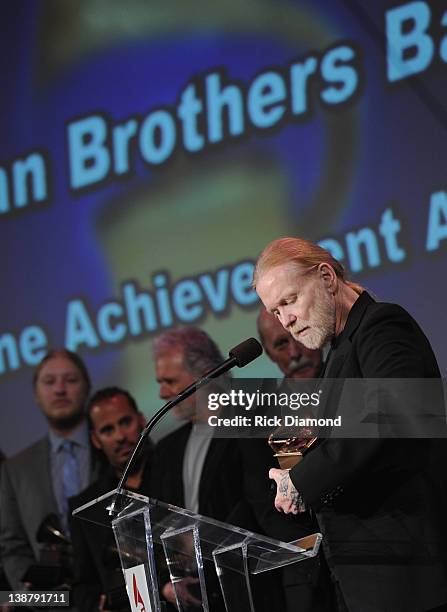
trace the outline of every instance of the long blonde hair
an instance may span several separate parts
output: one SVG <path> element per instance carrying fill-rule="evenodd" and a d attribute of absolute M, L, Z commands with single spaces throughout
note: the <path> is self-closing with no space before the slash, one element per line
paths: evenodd
<path fill-rule="evenodd" d="M 273 241 L 266 246 L 258 258 L 255 268 L 253 278 L 253 287 L 255 288 L 261 276 L 270 269 L 290 263 L 298 265 L 307 271 L 317 267 L 322 263 L 330 265 L 334 270 L 338 278 L 360 295 L 365 290 L 362 286 L 356 283 L 349 281 L 345 278 L 345 271 L 341 263 L 332 256 L 329 251 L 312 242 L 305 239 L 290 237 L 283 237 Z"/>

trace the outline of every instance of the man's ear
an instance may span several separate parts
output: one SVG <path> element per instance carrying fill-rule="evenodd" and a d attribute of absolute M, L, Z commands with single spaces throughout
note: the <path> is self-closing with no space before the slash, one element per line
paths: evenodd
<path fill-rule="evenodd" d="M 93 430 L 90 434 L 91 441 L 94 447 L 100 450 L 102 448 L 100 443 L 94 431 Z"/>
<path fill-rule="evenodd" d="M 323 285 L 330 293 L 335 294 L 337 287 L 337 282 L 338 280 L 335 271 L 331 265 L 326 263 L 321 263 L 318 267 L 318 272 L 323 283 Z"/>
<path fill-rule="evenodd" d="M 139 421 L 141 426 L 143 429 L 145 428 L 147 424 L 147 420 L 145 416 L 142 412 L 139 411 L 138 414 Z"/>

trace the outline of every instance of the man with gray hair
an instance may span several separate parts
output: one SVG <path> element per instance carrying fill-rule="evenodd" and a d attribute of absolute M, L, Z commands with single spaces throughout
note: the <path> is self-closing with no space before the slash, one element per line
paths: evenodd
<path fill-rule="evenodd" d="M 259 531 L 246 487 L 247 476 L 244 472 L 242 445 L 239 440 L 213 437 L 212 428 L 207 425 L 208 409 L 196 394 L 176 406 L 173 410 L 174 417 L 187 423 L 168 435 L 159 442 L 155 450 L 152 472 L 151 495 L 158 499 L 216 519 Z M 224 361 L 222 354 L 213 340 L 204 331 L 194 327 L 185 327 L 164 332 L 154 340 L 153 353 L 160 398 L 166 401 L 172 400 L 186 387 Z M 199 605 L 199 600 L 193 584 L 197 579 L 186 577 L 180 587 L 182 591 L 181 599 L 185 605 Z M 161 578 L 161 592 L 167 601 L 175 605 L 175 597 L 172 585 L 166 578 L 165 583 Z M 211 594 L 210 606 L 212 610 L 224 609 L 217 587 Z M 266 610 L 284 609 L 281 604 L 277 607 L 264 601 Z M 275 595 L 276 604 L 281 593 Z"/>
<path fill-rule="evenodd" d="M 168 401 L 174 398 L 178 393 L 197 379 L 213 369 L 224 361 L 222 354 L 214 341 L 202 330 L 193 326 L 165 331 L 154 340 L 153 353 L 155 364 L 157 381 L 160 387 L 159 393 L 161 399 Z M 186 420 L 195 423 L 206 421 L 207 416 L 203 411 L 203 406 L 199 407 L 197 403 L 197 395 L 193 395 L 173 408 L 172 413 L 179 420 Z M 222 376 L 227 382 L 231 375 L 227 373 Z"/>

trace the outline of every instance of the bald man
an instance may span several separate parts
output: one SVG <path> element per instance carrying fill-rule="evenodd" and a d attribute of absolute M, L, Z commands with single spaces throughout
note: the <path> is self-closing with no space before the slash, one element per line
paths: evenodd
<path fill-rule="evenodd" d="M 286 331 L 277 318 L 271 314 L 263 307 L 259 313 L 257 320 L 257 325 L 258 333 L 264 349 L 268 356 L 279 368 L 283 373 L 286 378 L 313 378 L 318 376 L 321 368 L 322 360 L 322 351 L 319 349 L 311 349 L 307 348 L 300 342 L 294 339 L 290 333 Z"/>

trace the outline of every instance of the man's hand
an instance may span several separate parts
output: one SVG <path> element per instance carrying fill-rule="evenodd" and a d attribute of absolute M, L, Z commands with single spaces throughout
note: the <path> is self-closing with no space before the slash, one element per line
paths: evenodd
<path fill-rule="evenodd" d="M 277 492 L 274 505 L 277 510 L 286 514 L 291 513 L 295 514 L 305 512 L 305 508 L 304 503 L 298 492 L 291 481 L 288 470 L 284 470 L 272 468 L 269 472 L 269 478 L 275 481 L 277 486 Z"/>
<path fill-rule="evenodd" d="M 98 609 L 99 612 L 112 612 L 108 609 L 107 604 L 107 595 L 105 594 L 101 594 L 100 597 Z"/>
<path fill-rule="evenodd" d="M 200 579 L 188 576 L 176 582 L 176 589 L 182 604 L 189 606 L 201 606 L 201 601 L 192 595 L 188 589 L 188 585 L 197 584 Z M 174 588 L 171 582 L 168 582 L 162 587 L 161 592 L 164 598 L 170 603 L 176 606 L 176 600 Z"/>

